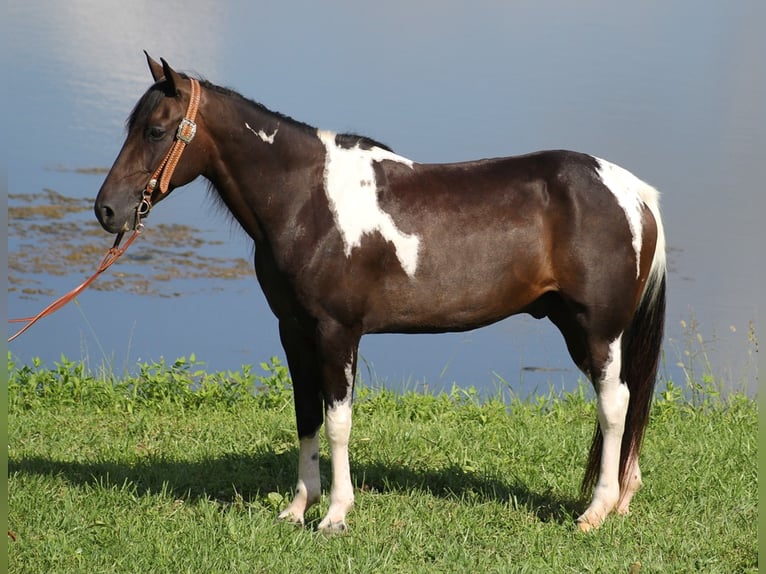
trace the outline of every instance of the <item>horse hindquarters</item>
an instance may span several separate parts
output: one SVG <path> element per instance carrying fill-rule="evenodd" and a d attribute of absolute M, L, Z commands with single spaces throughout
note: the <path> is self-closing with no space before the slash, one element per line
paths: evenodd
<path fill-rule="evenodd" d="M 641 475 L 638 459 L 642 441 L 648 422 L 664 328 L 666 285 L 665 239 L 657 203 L 657 191 L 643 183 L 637 193 L 645 207 L 642 217 L 642 249 L 638 258 L 641 263 L 636 285 L 644 285 L 633 313 L 627 325 L 616 339 L 611 340 L 605 353 L 604 342 L 591 332 L 590 355 L 592 368 L 589 374 L 596 388 L 599 420 L 594 434 L 582 487 L 584 495 L 594 485 L 593 495 L 590 505 L 578 520 L 579 529 L 586 531 L 599 526 L 609 512 L 627 513 L 631 499 L 641 485 Z M 607 357 L 602 362 L 598 356 Z"/>

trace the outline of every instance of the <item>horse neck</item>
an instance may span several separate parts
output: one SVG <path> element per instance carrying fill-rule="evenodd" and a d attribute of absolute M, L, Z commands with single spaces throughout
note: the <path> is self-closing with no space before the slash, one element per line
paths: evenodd
<path fill-rule="evenodd" d="M 213 145 L 212 158 L 205 175 L 234 216 L 256 242 L 271 242 L 284 233 L 285 226 L 316 191 L 310 183 L 321 180 L 324 158 L 324 149 L 314 129 L 244 101 L 216 93 L 202 111 Z"/>

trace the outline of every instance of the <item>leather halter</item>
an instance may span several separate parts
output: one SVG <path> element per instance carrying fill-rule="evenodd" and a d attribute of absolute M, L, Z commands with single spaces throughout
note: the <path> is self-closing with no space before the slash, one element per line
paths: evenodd
<path fill-rule="evenodd" d="M 149 180 L 143 192 L 143 196 L 137 208 L 136 229 L 141 225 L 141 219 L 148 215 L 152 207 L 152 199 L 158 186 L 160 194 L 166 194 L 170 181 L 185 148 L 195 136 L 197 127 L 195 120 L 199 105 L 201 91 L 199 81 L 190 77 L 191 87 L 191 93 L 189 102 L 186 112 L 177 129 L 174 142 Z"/>

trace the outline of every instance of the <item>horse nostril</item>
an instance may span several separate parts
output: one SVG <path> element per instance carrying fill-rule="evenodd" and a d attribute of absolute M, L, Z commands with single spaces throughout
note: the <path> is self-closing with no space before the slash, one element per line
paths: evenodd
<path fill-rule="evenodd" d="M 95 210 L 97 219 L 103 224 L 106 224 L 112 221 L 115 215 L 114 211 L 109 205 L 101 204 L 97 204 Z"/>

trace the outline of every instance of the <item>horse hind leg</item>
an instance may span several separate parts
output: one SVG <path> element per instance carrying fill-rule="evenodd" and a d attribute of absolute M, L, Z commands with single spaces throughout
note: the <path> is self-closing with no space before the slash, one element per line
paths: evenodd
<path fill-rule="evenodd" d="M 577 520 L 578 529 L 585 532 L 600 526 L 611 511 L 622 509 L 626 511 L 631 497 L 640 485 L 640 473 L 636 459 L 635 464 L 637 480 L 632 480 L 621 502 L 620 483 L 620 455 L 630 395 L 627 385 L 620 378 L 622 359 L 622 334 L 608 344 L 606 357 L 600 375 L 594 382 L 597 392 L 598 423 L 601 435 L 600 448 L 600 460 L 597 479 L 590 504 L 585 511 Z"/>
<path fill-rule="evenodd" d="M 627 515 L 629 512 L 629 506 L 632 499 L 635 494 L 642 486 L 642 480 L 641 471 L 639 466 L 637 454 L 632 454 L 631 459 L 627 462 L 629 470 L 628 479 L 626 483 L 621 490 L 620 497 L 616 508 L 616 512 L 621 515 Z"/>
<path fill-rule="evenodd" d="M 633 496 L 643 484 L 638 456 L 648 421 L 664 327 L 665 279 L 663 274 L 651 287 L 655 291 L 649 296 L 642 299 L 626 330 L 607 346 L 606 360 L 599 371 L 592 362 L 591 376 L 596 387 L 599 417 L 599 431 L 595 435 L 583 484 L 584 488 L 593 483 L 597 475 L 592 502 L 578 522 L 582 530 L 589 530 L 602 522 L 613 503 L 615 492 L 620 492 L 613 509 L 620 514 L 627 514 Z M 591 349 L 591 358 L 598 357 L 598 350 L 604 344 Z M 600 379 L 595 373 L 601 373 Z"/>
<path fill-rule="evenodd" d="M 610 512 L 624 508 L 627 512 L 627 506 L 633 494 L 640 485 L 640 474 L 636 458 L 635 465 L 638 480 L 632 482 L 622 499 L 620 488 L 620 459 L 630 395 L 627 385 L 621 380 L 622 360 L 622 334 L 611 325 L 605 325 L 596 321 L 591 312 L 558 295 L 549 294 L 544 302 L 543 314 L 547 315 L 562 333 L 573 361 L 592 382 L 597 394 L 598 427 L 591 450 L 588 467 L 584 482 L 584 490 L 595 482 L 592 499 L 587 509 L 576 521 L 580 530 L 587 531 L 600 526 Z M 611 332 L 611 336 L 595 336 L 594 332 Z M 591 316 L 590 323 L 583 318 Z"/>

